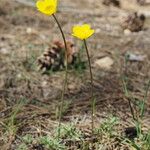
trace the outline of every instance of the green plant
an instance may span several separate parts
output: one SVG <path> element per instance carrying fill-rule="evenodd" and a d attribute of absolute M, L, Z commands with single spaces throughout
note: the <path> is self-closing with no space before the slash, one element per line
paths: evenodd
<path fill-rule="evenodd" d="M 141 136 L 134 140 L 125 139 L 125 141 L 123 141 L 127 144 L 131 145 L 131 147 L 132 147 L 136 150 L 150 150 L 150 131 L 146 132 L 148 133 L 143 133 L 140 135 Z"/>
<path fill-rule="evenodd" d="M 2 124 L 5 126 L 6 130 L 7 133 L 8 131 L 11 135 L 15 135 L 16 132 L 18 127 L 17 128 L 16 121 L 16 117 L 19 112 L 23 106 L 24 104 L 24 99 L 20 99 L 19 103 L 14 107 L 10 115 L 10 117 L 5 121 L 7 122 Z"/>
<path fill-rule="evenodd" d="M 110 137 L 114 135 L 115 133 L 114 127 L 119 123 L 119 119 L 118 118 L 114 116 L 111 116 L 103 122 L 100 126 L 100 127 L 95 129 L 95 133 L 97 134 L 108 135 Z"/>
<path fill-rule="evenodd" d="M 145 111 L 145 107 L 148 96 L 148 94 L 150 87 L 150 79 L 146 87 L 144 97 L 142 101 L 141 105 L 139 105 L 140 111 L 140 117 L 143 118 Z"/>
<path fill-rule="evenodd" d="M 134 121 L 137 122 L 138 122 L 137 124 L 139 124 L 139 122 L 140 119 L 141 121 L 144 116 L 145 110 L 146 108 L 145 107 L 148 95 L 148 92 L 150 88 L 150 80 L 149 80 L 147 85 L 146 85 L 144 97 L 142 100 L 138 99 L 138 103 L 136 103 L 138 107 L 138 112 L 135 112 L 135 107 L 136 107 L 134 103 L 135 101 L 135 99 L 129 91 L 128 88 L 129 81 L 127 72 L 128 72 L 127 64 L 128 64 L 129 59 L 128 57 L 130 56 L 126 55 L 124 59 L 126 60 L 124 60 L 125 62 L 125 69 L 122 80 L 123 85 L 123 89 L 126 97 L 127 97 L 129 103 L 130 111 Z"/>
<path fill-rule="evenodd" d="M 150 149 L 150 129 L 146 135 L 145 133 L 145 136 L 143 138 L 144 143 L 144 147 L 148 150 Z"/>
<path fill-rule="evenodd" d="M 48 136 L 44 136 L 40 138 L 39 141 L 44 147 L 50 150 L 66 150 L 66 147 L 62 144 L 61 143 L 58 138 L 53 138 Z"/>
<path fill-rule="evenodd" d="M 60 136 L 63 140 L 65 137 L 65 139 L 69 139 L 74 141 L 79 140 L 83 139 L 82 138 L 82 134 L 81 131 L 76 128 L 75 124 L 69 124 L 65 125 L 62 125 L 61 128 Z"/>
<path fill-rule="evenodd" d="M 27 71 L 35 70 L 36 66 L 36 64 L 37 54 L 30 48 L 32 47 L 29 47 L 29 51 L 28 56 L 26 53 L 26 58 L 24 62 L 23 60 L 23 65 Z"/>
<path fill-rule="evenodd" d="M 148 92 L 150 88 L 150 80 L 148 83 L 145 90 L 144 98 L 141 100 L 139 99 L 135 100 L 135 99 L 129 91 L 127 87 L 127 82 L 128 82 L 127 78 L 124 78 L 123 80 L 124 92 L 126 97 L 127 97 L 129 104 L 130 110 L 133 120 L 134 123 L 137 130 L 137 134 L 140 135 L 142 131 L 141 132 L 142 128 L 142 124 L 141 123 L 144 116 L 144 115 L 146 108 L 146 103 L 148 96 Z M 136 108 L 134 107 L 138 107 L 138 109 L 134 109 Z M 136 112 L 134 111 L 136 110 Z M 135 102 L 137 103 L 134 103 Z"/>
<path fill-rule="evenodd" d="M 31 144 L 32 144 L 33 140 L 33 136 L 31 134 L 27 134 L 22 137 L 18 137 L 20 136 L 17 137 L 21 140 L 21 144 L 19 144 L 19 147 L 18 145 L 17 150 L 28 150 L 28 145 Z"/>
<path fill-rule="evenodd" d="M 86 68 L 86 64 L 88 64 L 84 61 L 83 61 L 82 57 L 83 59 L 83 52 L 85 47 L 83 43 L 82 43 L 79 49 L 79 52 L 77 53 L 77 57 L 75 62 L 73 66 L 73 68 L 76 69 L 74 70 L 78 72 L 76 73 L 82 74 L 80 73 L 84 73 L 83 72 Z"/>
<path fill-rule="evenodd" d="M 30 134 L 28 134 L 22 137 L 22 141 L 27 144 L 31 144 L 33 140 L 33 136 Z"/>
<path fill-rule="evenodd" d="M 72 102 L 73 101 L 64 101 L 64 102 L 62 110 L 62 116 L 66 114 L 69 107 Z M 59 118 L 59 114 L 60 116 L 59 111 L 60 106 L 57 106 L 56 113 L 56 118 Z"/>
<path fill-rule="evenodd" d="M 131 114 L 133 119 L 133 123 L 136 129 L 137 135 L 136 139 L 127 139 L 127 143 L 128 143 L 137 150 L 149 150 L 150 148 L 150 133 L 144 133 L 142 130 L 143 125 L 142 122 L 146 109 L 146 104 L 148 96 L 148 94 L 150 87 L 150 80 L 149 80 L 147 85 L 146 86 L 144 95 L 143 99 L 135 99 L 128 89 L 128 82 L 127 67 L 128 59 L 129 58 L 125 57 L 125 72 L 123 78 L 123 87 L 125 95 L 128 100 Z M 137 110 L 136 108 L 137 106 Z"/>
<path fill-rule="evenodd" d="M 19 145 L 16 150 L 28 150 L 28 148 L 26 144 L 24 143 L 23 143 Z"/>
<path fill-rule="evenodd" d="M 124 93 L 128 101 L 130 110 L 133 120 L 136 120 L 136 115 L 135 117 L 134 109 L 132 105 L 132 103 L 133 97 L 131 96 L 130 95 L 128 88 L 127 84 L 128 86 L 128 79 L 125 75 L 122 80 Z"/>

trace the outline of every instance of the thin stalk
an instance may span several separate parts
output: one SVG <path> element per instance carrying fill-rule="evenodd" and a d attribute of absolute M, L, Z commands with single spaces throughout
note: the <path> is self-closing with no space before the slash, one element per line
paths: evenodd
<path fill-rule="evenodd" d="M 148 96 L 148 92 L 150 88 L 150 79 L 146 88 L 144 98 L 142 102 L 141 112 L 140 113 L 140 117 L 143 118 L 145 110 L 146 101 Z"/>
<path fill-rule="evenodd" d="M 92 111 L 91 115 L 92 121 L 91 125 L 92 131 L 92 137 L 94 133 L 94 114 L 95 102 L 93 92 L 93 77 L 91 65 L 90 57 L 87 45 L 86 40 L 84 40 L 84 43 L 87 55 L 88 59 L 90 73 L 91 83 L 91 93 L 92 107 Z"/>
<path fill-rule="evenodd" d="M 134 109 L 133 109 L 130 97 L 127 87 L 126 79 L 124 77 L 123 79 L 123 83 L 125 95 L 127 98 L 129 105 L 130 110 L 133 120 L 137 121 L 135 120 L 137 120 L 134 113 Z"/>
<path fill-rule="evenodd" d="M 59 112 L 59 117 L 58 132 L 58 139 L 60 136 L 60 132 L 61 124 L 61 120 L 63 108 L 64 102 L 64 96 L 66 89 L 67 83 L 68 69 L 68 63 L 67 48 L 67 44 L 65 36 L 61 26 L 56 16 L 54 14 L 52 15 L 57 24 L 62 36 L 64 42 L 65 48 L 65 58 L 66 62 L 65 67 L 65 77 L 63 85 L 63 89 L 61 95 L 61 104 Z"/>
<path fill-rule="evenodd" d="M 125 95 L 126 96 L 128 101 L 131 114 L 134 121 L 137 121 L 138 120 L 136 116 L 135 117 L 134 107 L 133 109 L 131 98 L 127 87 L 128 83 L 128 70 L 127 66 L 128 62 L 128 58 L 129 57 L 125 56 L 125 69 L 123 77 L 123 83 Z"/>

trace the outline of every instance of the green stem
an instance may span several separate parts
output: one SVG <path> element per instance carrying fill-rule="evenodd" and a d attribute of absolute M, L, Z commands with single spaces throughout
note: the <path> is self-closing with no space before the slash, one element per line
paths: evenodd
<path fill-rule="evenodd" d="M 90 57 L 87 45 L 86 40 L 84 40 L 84 43 L 87 55 L 88 59 L 88 60 L 90 71 L 91 85 L 91 92 L 92 106 L 92 111 L 91 115 L 92 121 L 91 125 L 92 131 L 92 137 L 94 133 L 94 114 L 95 102 L 93 92 L 93 77 L 91 65 Z"/>
<path fill-rule="evenodd" d="M 150 79 L 146 88 L 144 98 L 142 102 L 142 105 L 140 115 L 141 119 L 142 119 L 144 115 L 146 102 L 148 95 L 148 94 L 150 87 Z"/>
<path fill-rule="evenodd" d="M 58 139 L 60 137 L 60 133 L 61 123 L 62 114 L 64 102 L 64 96 L 66 89 L 67 83 L 68 69 L 68 64 L 67 49 L 67 44 L 65 36 L 61 26 L 58 20 L 54 14 L 53 13 L 53 17 L 57 24 L 59 29 L 60 29 L 61 34 L 64 42 L 65 48 L 65 58 L 66 62 L 65 67 L 65 77 L 64 81 L 63 88 L 61 95 L 61 104 L 59 112 L 59 117 L 58 132 Z"/>
<path fill-rule="evenodd" d="M 134 109 L 132 105 L 131 98 L 129 94 L 129 92 L 127 86 L 128 81 L 127 81 L 126 77 L 123 77 L 123 81 L 122 79 L 123 83 L 123 86 L 125 95 L 128 101 L 130 110 L 133 120 L 135 120 L 136 122 L 137 118 L 135 116 Z"/>

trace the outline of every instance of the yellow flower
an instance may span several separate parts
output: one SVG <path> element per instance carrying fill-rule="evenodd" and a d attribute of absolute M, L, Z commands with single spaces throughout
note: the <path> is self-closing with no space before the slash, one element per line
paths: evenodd
<path fill-rule="evenodd" d="M 44 14 L 49 15 L 51 15 L 55 13 L 57 9 L 57 0 L 38 0 L 36 4 L 37 9 Z"/>
<path fill-rule="evenodd" d="M 83 24 L 85 25 L 80 25 L 82 26 L 78 25 L 74 26 L 73 29 L 73 34 L 72 35 L 82 40 L 84 40 L 88 38 L 94 34 L 94 30 L 90 28 L 92 27 L 88 24 Z"/>

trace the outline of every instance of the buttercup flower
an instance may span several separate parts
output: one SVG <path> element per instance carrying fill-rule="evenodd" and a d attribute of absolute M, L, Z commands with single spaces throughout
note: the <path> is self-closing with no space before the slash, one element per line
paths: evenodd
<path fill-rule="evenodd" d="M 92 29 L 91 30 L 91 26 L 89 24 L 86 24 L 82 25 L 77 25 L 73 27 L 73 34 L 72 35 L 82 40 L 84 40 L 88 38 L 93 35 L 95 31 Z"/>
<path fill-rule="evenodd" d="M 57 0 L 38 0 L 36 4 L 37 9 L 44 14 L 49 15 L 50 15 L 54 14 L 57 10 Z"/>

